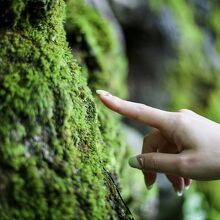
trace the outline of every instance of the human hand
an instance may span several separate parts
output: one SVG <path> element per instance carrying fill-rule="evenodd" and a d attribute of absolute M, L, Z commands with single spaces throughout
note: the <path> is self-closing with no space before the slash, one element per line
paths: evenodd
<path fill-rule="evenodd" d="M 220 179 L 220 125 L 197 114 L 189 110 L 181 110 L 177 112 L 168 112 L 153 108 L 142 104 L 126 101 L 112 95 L 107 92 L 100 90 L 96 91 L 100 96 L 101 101 L 110 109 L 129 118 L 133 119 L 155 128 L 149 135 L 145 136 L 142 151 L 142 153 L 130 159 L 129 164 L 133 167 L 142 170 L 145 176 L 146 185 L 149 187 L 155 182 L 157 172 L 166 174 L 169 180 L 173 185 L 174 189 L 180 194 L 184 191 L 184 187 L 191 185 L 191 179 L 202 180 L 209 180 Z"/>

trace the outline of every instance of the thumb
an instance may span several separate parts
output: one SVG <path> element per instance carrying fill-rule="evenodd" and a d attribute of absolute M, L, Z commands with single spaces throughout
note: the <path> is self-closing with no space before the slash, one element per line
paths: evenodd
<path fill-rule="evenodd" d="M 129 163 L 130 166 L 144 171 L 151 171 L 155 172 L 164 173 L 172 175 L 176 175 L 181 176 L 180 161 L 180 156 L 179 154 L 175 154 L 161 153 L 155 152 L 157 153 L 151 153 L 141 154 L 134 157 L 130 158 Z"/>

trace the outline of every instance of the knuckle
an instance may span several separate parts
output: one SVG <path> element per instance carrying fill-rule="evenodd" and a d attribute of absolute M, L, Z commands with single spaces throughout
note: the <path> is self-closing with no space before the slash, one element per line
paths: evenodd
<path fill-rule="evenodd" d="M 181 109 L 177 112 L 190 115 L 194 113 L 192 110 L 186 109 Z"/>
<path fill-rule="evenodd" d="M 181 133 L 187 130 L 192 122 L 193 117 L 189 114 L 185 112 L 191 110 L 181 110 L 177 112 L 176 111 L 175 116 L 173 121 L 174 127 L 173 125 L 173 130 L 171 136 L 173 140 L 177 143 L 182 142 L 180 141 L 181 137 Z"/>
<path fill-rule="evenodd" d="M 177 117 L 177 121 L 176 119 L 177 124 L 181 125 L 179 126 L 184 126 L 188 124 L 189 122 L 190 124 L 190 119 L 188 114 L 184 112 L 178 112 Z"/>
<path fill-rule="evenodd" d="M 146 153 L 142 159 L 142 166 L 143 170 L 147 171 L 152 170 L 154 170 L 155 164 L 153 156 L 151 156 L 151 153 L 148 153 L 147 155 Z"/>
<path fill-rule="evenodd" d="M 133 118 L 135 120 L 139 120 L 137 121 L 141 120 L 141 118 L 146 106 L 143 104 L 138 104 L 136 108 L 137 110 L 137 111 Z"/>
<path fill-rule="evenodd" d="M 145 164 L 145 168 L 153 171 L 157 171 L 157 159 L 155 154 L 149 154 L 149 158 L 147 162 L 146 160 L 147 164 Z"/>
<path fill-rule="evenodd" d="M 193 163 L 193 159 L 188 156 L 184 155 L 182 155 L 179 157 L 179 161 L 176 167 L 177 169 L 177 173 L 182 176 L 185 177 L 189 175 L 189 172 L 191 168 L 192 170 Z"/>
<path fill-rule="evenodd" d="M 138 103 L 138 109 L 141 111 L 145 110 L 146 106 L 145 105 L 140 103 L 139 105 Z"/>
<path fill-rule="evenodd" d="M 181 109 L 177 112 L 185 113 L 189 113 L 187 112 L 191 110 L 186 109 L 182 108 L 184 109 Z"/>

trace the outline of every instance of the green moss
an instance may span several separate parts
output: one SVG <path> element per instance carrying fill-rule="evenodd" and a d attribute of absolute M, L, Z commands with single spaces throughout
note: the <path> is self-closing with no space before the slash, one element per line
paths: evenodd
<path fill-rule="evenodd" d="M 5 26 L 0 35 L 0 102 L 0 179 L 1 185 L 0 190 L 1 194 L 0 203 L 0 218 L 4 220 L 9 219 L 84 219 L 131 218 L 108 174 L 102 169 L 107 165 L 102 158 L 102 151 L 105 145 L 99 130 L 99 124 L 94 100 L 86 83 L 86 79 L 78 62 L 74 60 L 67 44 L 63 27 L 63 20 L 65 16 L 65 5 L 63 1 L 21 1 L 11 1 L 11 8 L 1 18 Z M 33 13 L 37 10 L 37 23 Z M 13 18 L 8 17 L 12 13 Z"/>
<path fill-rule="evenodd" d="M 126 84 L 124 83 L 126 78 L 127 68 L 126 61 L 124 55 L 121 50 L 112 27 L 108 24 L 98 12 L 86 4 L 85 4 L 83 0 L 75 1 L 70 1 L 70 0 L 66 3 L 68 3 L 67 11 L 66 28 L 69 39 L 74 49 L 74 54 L 78 55 L 78 59 L 82 61 L 81 62 L 87 68 L 89 73 L 88 80 L 89 85 L 93 92 L 97 88 L 107 89 L 116 94 L 122 97 L 126 97 Z"/>
<path fill-rule="evenodd" d="M 79 1 L 68 1 L 66 28 L 68 36 L 74 55 L 76 55 L 79 61 L 83 66 L 87 74 L 89 86 L 93 92 L 97 89 L 105 89 L 123 97 L 126 93 L 126 84 L 125 80 L 126 76 L 126 61 L 124 55 L 120 49 L 113 31 L 111 27 L 96 10 L 84 3 L 85 2 L 81 0 Z M 126 145 L 120 129 L 121 127 L 119 117 L 113 115 L 102 105 L 98 99 L 95 99 L 98 111 L 98 118 L 101 124 L 100 129 L 105 145 L 104 149 L 106 156 L 104 159 L 108 165 L 108 171 L 109 169 L 114 177 L 115 175 L 115 169 L 121 169 L 121 165 L 116 161 L 123 157 L 126 150 Z"/>
<path fill-rule="evenodd" d="M 85 70 L 88 78 L 88 84 L 92 91 L 99 89 L 104 89 L 122 97 L 126 98 L 127 91 L 126 84 L 126 78 L 127 72 L 125 55 L 121 50 L 118 42 L 114 30 L 108 22 L 103 19 L 102 15 L 92 7 L 85 4 L 83 0 L 79 0 L 77 1 L 68 1 L 67 14 L 67 20 L 65 25 L 67 32 L 68 39 L 72 48 L 72 51 Z M 133 154 L 126 143 L 120 116 L 112 113 L 106 108 L 103 105 L 98 98 L 95 98 L 97 108 L 98 118 L 100 122 L 100 131 L 102 135 L 105 146 L 103 150 L 103 159 L 107 164 L 106 169 L 120 189 L 120 191 L 136 219 L 146 218 L 146 210 L 143 204 L 146 204 L 148 200 L 148 191 L 147 191 L 144 183 L 143 176 L 132 169 L 128 165 L 128 158 Z M 139 182 L 138 186 L 134 184 L 134 179 Z"/>
<path fill-rule="evenodd" d="M 22 0 L 14 0 L 8 1 L 0 0 L 0 6 L 1 4 L 0 13 L 0 18 L 1 28 L 16 27 L 16 28 L 20 27 L 24 27 L 27 23 L 31 25 L 35 25 L 42 21 L 44 17 L 44 16 L 49 15 L 51 11 L 49 10 L 55 8 L 59 0 L 29 0 L 25 2 Z"/>

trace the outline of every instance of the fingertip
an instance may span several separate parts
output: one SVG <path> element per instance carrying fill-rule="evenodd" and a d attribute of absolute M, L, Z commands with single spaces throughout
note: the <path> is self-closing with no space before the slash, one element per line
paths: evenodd
<path fill-rule="evenodd" d="M 192 183 L 192 179 L 186 178 L 184 178 L 185 185 L 185 189 L 186 191 L 189 190 L 190 187 Z"/>
<path fill-rule="evenodd" d="M 148 190 L 152 189 L 154 182 L 155 184 L 156 178 L 156 173 L 154 172 L 149 172 L 143 171 L 145 182 L 146 186 Z"/>
<path fill-rule="evenodd" d="M 185 188 L 184 179 L 184 178 L 176 176 L 168 175 L 167 176 L 168 180 L 170 181 L 177 195 L 178 196 L 182 196 Z"/>
<path fill-rule="evenodd" d="M 187 186 L 192 184 L 192 179 L 186 178 L 184 178 L 185 185 Z"/>
<path fill-rule="evenodd" d="M 133 156 L 135 157 L 131 157 L 128 162 L 131 167 L 134 168 L 141 169 L 142 167 L 142 163 L 141 165 L 140 160 L 138 160 L 137 156 Z"/>
<path fill-rule="evenodd" d="M 96 90 L 96 93 L 100 96 L 109 96 L 111 94 L 107 91 L 103 90 Z"/>
<path fill-rule="evenodd" d="M 176 191 L 176 195 L 179 197 L 182 197 L 183 195 L 183 191 Z"/>
<path fill-rule="evenodd" d="M 185 186 L 185 190 L 188 191 L 190 187 L 190 185 L 186 185 L 188 186 Z"/>
<path fill-rule="evenodd" d="M 118 106 L 116 101 L 116 97 L 111 94 L 110 92 L 103 90 L 96 90 L 97 95 L 98 94 L 101 101 L 104 105 L 113 111 L 117 112 L 117 110 Z"/>

